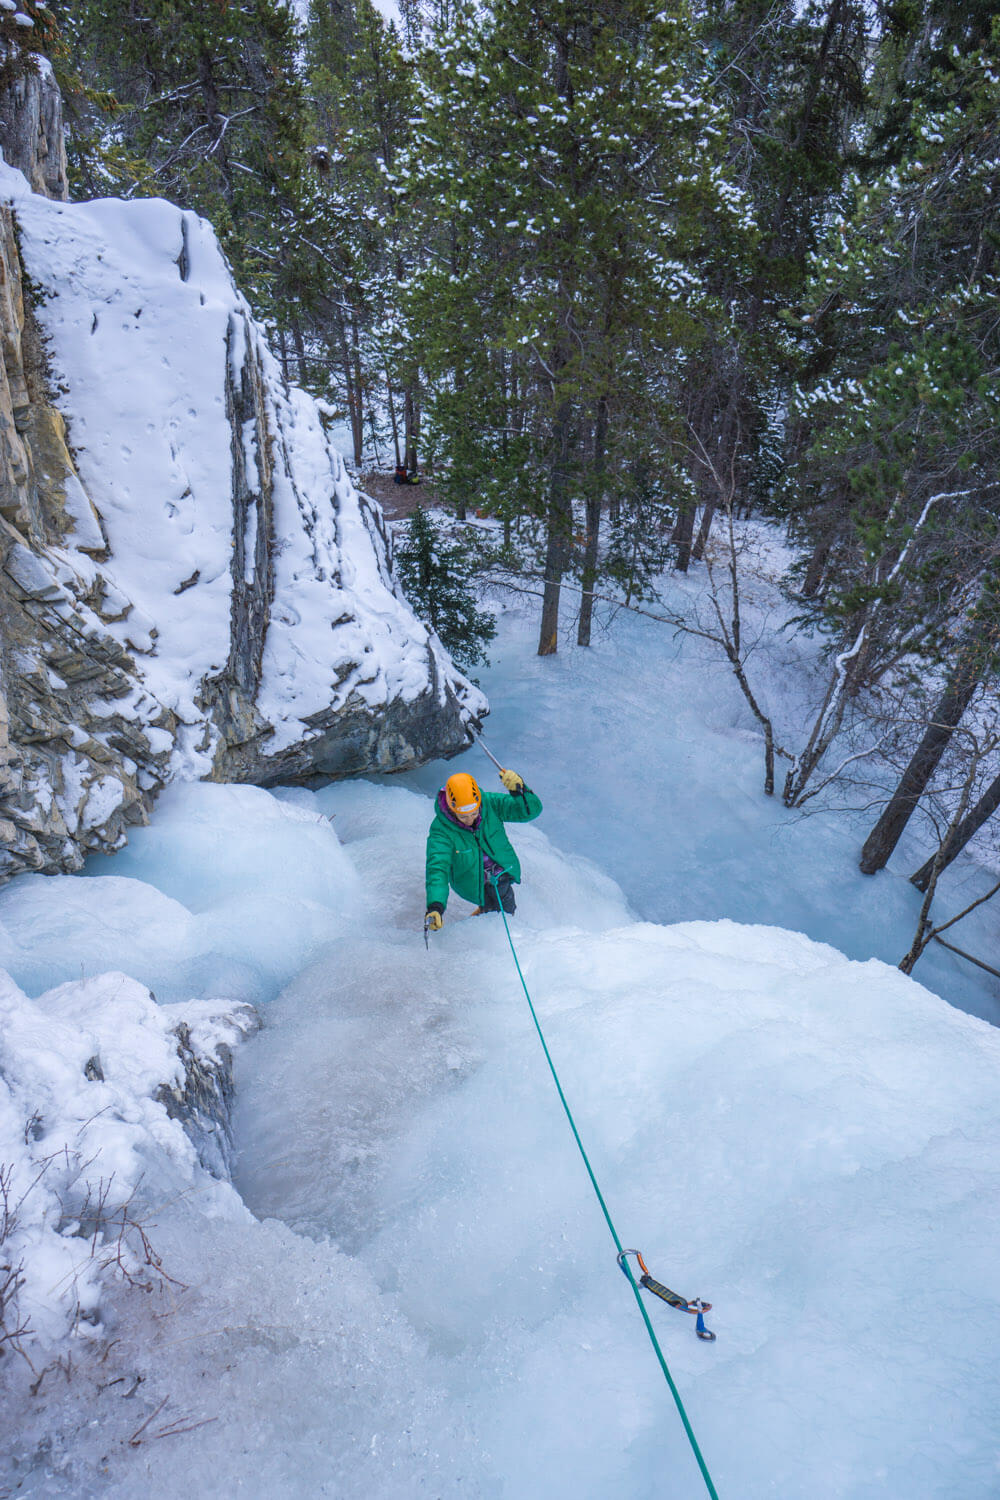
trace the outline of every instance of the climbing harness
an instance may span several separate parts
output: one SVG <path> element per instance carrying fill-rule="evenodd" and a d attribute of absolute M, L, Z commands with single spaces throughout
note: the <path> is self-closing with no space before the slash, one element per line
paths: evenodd
<path fill-rule="evenodd" d="M 522 971 L 507 919 L 496 891 L 498 904 L 516 969 L 543 1052 L 572 1132 L 615 1246 L 619 1265 L 629 1282 L 656 1356 L 668 1385 L 711 1500 L 720 1500 L 710 1475 L 674 1380 L 670 1372 L 640 1292 L 640 1285 L 674 1305 L 698 1315 L 696 1330 L 701 1337 L 714 1342 L 715 1336 L 704 1326 L 702 1314 L 711 1304 L 688 1302 L 652 1280 L 638 1251 L 626 1250 L 622 1244 L 579 1133 L 559 1078 Z M 629 1254 L 635 1254 L 643 1273 L 639 1282 L 634 1276 L 628 1258 Z M 499 875 L 493 875 L 491 880 L 496 890 Z"/>
<path fill-rule="evenodd" d="M 624 1262 L 629 1255 L 634 1255 L 642 1272 L 638 1284 L 651 1293 L 679 1310 L 696 1315 L 696 1333 L 699 1338 L 706 1341 L 715 1341 L 717 1335 L 706 1327 L 703 1314 L 711 1309 L 712 1304 L 697 1298 L 689 1300 L 684 1298 L 654 1279 L 650 1274 L 640 1251 L 636 1249 L 627 1249 L 620 1252 L 617 1258 L 620 1268 L 627 1274 Z"/>

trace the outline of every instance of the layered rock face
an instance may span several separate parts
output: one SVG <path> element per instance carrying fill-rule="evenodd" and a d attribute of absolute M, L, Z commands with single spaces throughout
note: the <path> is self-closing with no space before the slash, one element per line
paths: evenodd
<path fill-rule="evenodd" d="M 118 845 L 129 821 L 145 821 L 140 766 L 151 790 L 168 776 L 169 736 L 165 714 L 163 737 L 157 750 L 146 731 L 156 723 L 155 716 L 139 726 L 131 721 L 138 676 L 133 654 L 102 627 L 110 592 L 78 578 L 64 560 L 63 542 L 71 534 L 94 561 L 109 554 L 100 524 L 81 487 L 66 444 L 63 418 L 47 399 L 43 354 L 38 328 L 26 304 L 13 211 L 7 203 L 0 207 L 0 624 L 0 873 L 8 875 L 21 869 L 54 870 L 76 868 L 92 832 L 95 847 Z"/>
<path fill-rule="evenodd" d="M 73 871 L 89 851 L 119 848 L 130 823 L 145 821 L 151 798 L 171 778 L 274 782 L 404 768 L 461 749 L 486 704 L 407 606 L 393 578 L 389 544 L 378 507 L 355 491 L 315 401 L 285 383 L 205 221 L 160 201 L 71 204 L 32 193 L 20 173 L 0 169 L 0 880 L 23 870 Z M 46 143 L 44 159 L 52 176 L 51 125 L 26 134 Z"/>
<path fill-rule="evenodd" d="M 0 91 L 0 149 L 6 162 L 24 173 L 33 191 L 55 199 L 65 200 L 69 197 L 61 95 L 47 62 L 37 58 L 37 71 L 27 71 Z"/>

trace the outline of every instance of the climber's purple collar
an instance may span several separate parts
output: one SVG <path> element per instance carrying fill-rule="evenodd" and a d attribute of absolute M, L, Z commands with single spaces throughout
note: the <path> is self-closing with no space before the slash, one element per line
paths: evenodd
<path fill-rule="evenodd" d="M 457 818 L 448 805 L 444 789 L 440 789 L 437 798 L 437 808 L 444 816 L 456 826 L 466 831 L 473 831 L 479 827 L 482 816 L 481 810 L 473 824 L 467 825 Z"/>

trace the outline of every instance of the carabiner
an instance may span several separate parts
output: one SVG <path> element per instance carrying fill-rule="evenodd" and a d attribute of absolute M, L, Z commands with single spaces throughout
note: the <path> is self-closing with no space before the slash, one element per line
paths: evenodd
<path fill-rule="evenodd" d="M 640 1251 L 636 1249 L 627 1249 L 620 1252 L 617 1257 L 618 1263 L 623 1272 L 629 1280 L 635 1282 L 626 1264 L 626 1257 L 634 1254 L 642 1273 L 637 1284 L 677 1309 L 696 1316 L 696 1333 L 699 1338 L 706 1341 L 715 1341 L 716 1335 L 705 1326 L 703 1314 L 711 1308 L 711 1304 L 699 1298 L 688 1300 L 657 1281 L 650 1275 Z"/>

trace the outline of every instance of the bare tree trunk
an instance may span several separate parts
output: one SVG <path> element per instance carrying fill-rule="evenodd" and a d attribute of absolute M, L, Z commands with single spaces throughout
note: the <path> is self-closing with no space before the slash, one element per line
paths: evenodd
<path fill-rule="evenodd" d="M 831 548 L 830 540 L 824 540 L 815 546 L 809 558 L 803 580 L 801 591 L 804 598 L 814 598 L 819 594 Z"/>
<path fill-rule="evenodd" d="M 419 417 L 413 387 L 409 382 L 404 389 L 404 421 L 405 435 L 404 439 L 405 455 L 405 462 L 408 470 L 416 472 L 417 464 L 417 445 L 419 430 Z"/>
<path fill-rule="evenodd" d="M 467 521 L 467 489 L 463 486 L 460 497 L 453 497 L 453 502 L 457 519 L 462 522 Z M 467 381 L 464 370 L 459 369 L 454 372 L 456 391 L 461 392 L 466 388 Z"/>
<path fill-rule="evenodd" d="M 369 409 L 369 422 L 371 433 L 372 445 L 375 457 L 376 466 L 381 468 L 381 459 L 378 444 L 378 435 L 375 423 L 374 411 Z"/>
<path fill-rule="evenodd" d="M 226 122 L 221 107 L 212 59 L 209 51 L 203 48 L 199 53 L 197 68 L 205 115 L 209 126 L 209 132 L 220 131 L 210 149 L 214 153 L 224 184 L 224 196 L 230 204 L 233 199 L 233 184 L 224 127 Z"/>
<path fill-rule="evenodd" d="M 686 496 L 680 504 L 671 539 L 676 548 L 674 568 L 686 574 L 690 563 L 693 540 L 696 504 L 692 498 Z"/>
<path fill-rule="evenodd" d="M 703 559 L 715 512 L 714 505 L 707 504 L 704 508 L 700 528 L 692 552 L 692 560 L 699 562 Z"/>
<path fill-rule="evenodd" d="M 593 591 L 596 580 L 601 516 L 603 504 L 608 418 L 608 401 L 603 395 L 598 402 L 594 438 L 593 469 L 593 486 L 586 499 L 586 535 L 582 577 L 583 588 L 578 629 L 577 643 L 581 646 L 590 646 L 594 598 Z"/>
<path fill-rule="evenodd" d="M 726 499 L 726 511 L 728 542 L 728 564 L 730 597 L 728 622 L 723 612 L 712 565 L 708 564 L 711 603 L 719 626 L 719 637 L 738 682 L 751 709 L 761 726 L 765 743 L 765 769 L 764 792 L 770 797 L 774 792 L 776 747 L 771 719 L 762 709 L 753 692 L 745 670 L 743 651 L 739 564 L 733 513 L 733 496 L 731 490 Z"/>
<path fill-rule="evenodd" d="M 337 312 L 336 323 L 345 387 L 345 394 L 351 429 L 355 464 L 359 467 L 362 461 L 364 437 L 363 428 L 363 414 L 360 393 L 356 384 L 345 322 L 342 313 Z"/>
<path fill-rule="evenodd" d="M 307 371 L 306 354 L 303 334 L 300 321 L 293 317 L 291 321 L 291 330 L 299 368 L 299 382 L 304 388 L 307 380 Z"/>
<path fill-rule="evenodd" d="M 386 371 L 387 393 L 396 467 L 399 468 L 401 464 L 401 457 L 398 426 L 392 388 L 391 377 L 387 367 Z"/>
<path fill-rule="evenodd" d="M 933 924 L 930 913 L 940 871 L 935 857 L 911 947 L 898 966 L 903 973 L 910 974 L 926 947 L 943 932 L 952 927 L 978 907 L 984 904 L 1000 891 L 1000 881 L 996 882 L 985 894 L 977 898 L 952 918 L 938 925 Z M 974 767 L 967 778 L 955 819 L 956 824 L 960 821 L 967 802 L 969 789 L 975 772 Z M 988 964 L 979 966 L 989 969 Z"/>
<path fill-rule="evenodd" d="M 931 941 L 939 937 L 940 933 L 949 929 L 978 907 L 984 904 L 1000 891 L 1000 882 L 995 883 L 982 897 L 978 898 L 954 917 L 943 923 L 936 926 L 931 923 L 929 912 L 936 881 L 930 885 L 921 910 L 917 928 L 911 948 L 899 963 L 898 967 L 904 974 L 911 974 L 916 963 Z M 989 973 L 997 972 L 980 963 L 980 967 L 986 968 Z M 945 943 L 946 948 L 953 946 Z M 975 958 L 973 963 L 979 963 Z"/>
<path fill-rule="evenodd" d="M 279 349 L 279 356 L 284 384 L 288 387 L 290 380 L 288 358 L 288 346 L 286 330 L 283 325 L 278 329 Z"/>
<path fill-rule="evenodd" d="M 874 874 L 885 866 L 941 759 L 976 689 L 984 667 L 983 655 L 976 648 L 978 642 L 966 642 L 921 741 L 906 768 L 889 802 L 864 844 L 859 862 L 861 873 Z"/>
<path fill-rule="evenodd" d="M 840 731 L 848 703 L 863 679 L 869 651 L 867 623 L 862 625 L 850 646 L 838 655 L 822 706 L 814 724 L 805 748 L 795 759 L 786 777 L 783 790 L 783 802 L 791 808 L 802 801 L 806 785 Z"/>
<path fill-rule="evenodd" d="M 702 561 L 717 504 L 721 501 L 725 505 L 730 524 L 736 511 L 736 478 L 739 441 L 739 415 L 740 381 L 733 381 L 730 386 L 718 436 L 714 441 L 715 456 L 710 458 L 712 438 L 709 433 L 694 429 L 700 457 L 696 477 L 697 487 L 703 502 L 702 518 L 697 537 L 691 546 L 697 502 L 693 499 L 684 501 L 678 515 L 675 531 L 679 542 L 676 568 L 686 572 L 690 561 Z M 709 403 L 701 398 L 695 415 L 699 426 L 707 421 Z"/>
<path fill-rule="evenodd" d="M 355 463 L 360 466 L 363 459 L 364 433 L 364 380 L 360 352 L 360 331 L 357 311 L 352 309 L 351 320 L 351 342 L 350 359 L 354 397 L 354 401 L 351 410 L 352 434 L 355 450 Z M 375 433 L 374 414 L 372 412 L 372 421 L 373 443 Z"/>
<path fill-rule="evenodd" d="M 841 729 L 848 702 L 864 684 L 871 655 L 882 626 L 884 607 L 877 599 L 860 614 L 861 623 L 851 644 L 836 656 L 832 675 L 820 710 L 805 748 L 795 759 L 784 783 L 783 802 L 791 808 L 807 800 L 804 789 Z M 886 558 L 876 563 L 872 583 L 885 586 L 901 575 L 916 541 L 929 515 L 939 502 L 968 492 L 939 492 L 926 500 L 920 515 L 908 532 L 907 538 L 895 559 Z M 905 485 L 892 503 L 888 520 L 892 521 L 902 504 Z M 882 567 L 888 565 L 888 572 L 883 576 Z"/>
<path fill-rule="evenodd" d="M 998 775 L 986 790 L 968 814 L 955 826 L 950 829 L 936 854 L 911 876 L 911 881 L 920 891 L 926 891 L 933 872 L 938 874 L 946 868 L 965 847 L 974 835 L 1000 807 L 1000 775 Z"/>
<path fill-rule="evenodd" d="M 544 656 L 556 653 L 558 648 L 558 621 L 561 579 L 566 565 L 572 518 L 568 489 L 568 462 L 571 407 L 568 401 L 563 400 L 557 409 L 553 432 L 553 452 L 549 494 L 547 551 L 545 563 L 543 601 L 537 655 Z"/>

